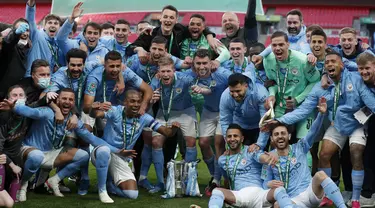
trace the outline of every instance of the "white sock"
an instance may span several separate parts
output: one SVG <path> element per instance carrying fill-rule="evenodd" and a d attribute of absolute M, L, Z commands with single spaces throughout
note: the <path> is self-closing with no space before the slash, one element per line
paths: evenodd
<path fill-rule="evenodd" d="M 55 174 L 54 176 L 49 179 L 59 182 L 61 181 L 61 180 L 58 175 L 59 174 Z"/>

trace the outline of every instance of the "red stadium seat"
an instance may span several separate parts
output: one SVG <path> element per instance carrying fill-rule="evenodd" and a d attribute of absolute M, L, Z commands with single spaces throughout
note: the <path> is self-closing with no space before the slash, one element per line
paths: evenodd
<path fill-rule="evenodd" d="M 318 24 L 325 28 L 334 28 L 351 27 L 353 23 L 353 19 L 360 17 L 368 16 L 370 12 L 369 8 L 365 8 L 361 7 L 357 8 L 349 7 L 338 7 L 316 6 L 285 6 L 273 5 L 276 8 L 275 13 L 277 15 L 281 15 L 285 16 L 290 10 L 298 8 L 303 13 L 304 21 L 305 25 Z M 269 4 L 267 7 L 271 7 Z"/>
<path fill-rule="evenodd" d="M 81 24 L 84 24 L 89 21 L 100 23 L 111 22 L 114 24 L 119 19 L 124 19 L 128 21 L 132 25 L 134 25 L 141 21 L 145 18 L 148 13 L 149 12 L 132 12 L 130 13 L 121 13 L 101 14 L 90 14 L 84 15 L 80 21 Z"/>
<path fill-rule="evenodd" d="M 21 17 L 25 17 L 25 9 L 26 3 L 24 4 L 16 4 L 13 3 L 9 4 L 1 4 L 0 21 L 1 22 L 11 24 L 17 19 Z M 37 23 L 41 21 L 44 17 L 50 13 L 51 9 L 51 3 L 38 3 L 36 9 L 36 14 L 35 18 Z"/>

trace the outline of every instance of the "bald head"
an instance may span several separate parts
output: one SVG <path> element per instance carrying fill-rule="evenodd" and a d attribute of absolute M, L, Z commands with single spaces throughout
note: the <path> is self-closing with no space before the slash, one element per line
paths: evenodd
<path fill-rule="evenodd" d="M 222 17 L 222 28 L 223 32 L 225 32 L 228 37 L 232 37 L 235 36 L 239 28 L 239 25 L 240 23 L 237 16 L 234 12 L 225 12 Z"/>

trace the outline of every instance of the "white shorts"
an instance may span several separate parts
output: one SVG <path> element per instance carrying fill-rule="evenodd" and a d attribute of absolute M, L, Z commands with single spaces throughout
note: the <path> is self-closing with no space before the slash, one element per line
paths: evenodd
<path fill-rule="evenodd" d="M 291 199 L 294 203 L 301 207 L 318 207 L 321 202 L 323 198 L 323 197 L 320 199 L 317 197 L 313 191 L 312 186 L 312 182 L 311 182 L 308 187 L 305 191 L 296 196 Z"/>
<path fill-rule="evenodd" d="M 113 179 L 115 185 L 118 186 L 123 182 L 130 180 L 132 180 L 136 181 L 135 177 L 130 167 L 129 168 L 129 163 L 124 159 L 113 153 L 111 153 L 111 155 L 109 165 L 109 170 L 108 168 L 109 173 Z M 95 155 L 96 149 L 101 146 L 97 146 L 91 153 L 91 160 L 94 166 L 96 165 L 96 160 Z"/>
<path fill-rule="evenodd" d="M 54 167 L 54 162 L 60 153 L 62 149 L 62 146 L 61 148 L 45 152 L 43 152 L 44 154 L 44 158 L 41 165 L 41 168 L 46 169 L 53 169 Z"/>
<path fill-rule="evenodd" d="M 348 138 L 348 136 L 344 136 L 339 133 L 334 126 L 330 126 L 327 130 L 324 136 L 324 139 L 328 140 L 334 143 L 340 147 L 341 150 L 344 146 Z M 349 137 L 349 145 L 353 144 L 354 143 L 366 146 L 367 139 L 365 133 L 364 127 L 363 126 L 361 127 L 356 129 Z"/>
<path fill-rule="evenodd" d="M 221 129 L 219 112 L 212 112 L 204 108 L 203 109 L 200 122 L 199 125 L 199 137 L 210 137 L 216 135 L 222 135 Z"/>
<path fill-rule="evenodd" d="M 259 187 L 247 187 L 237 191 L 232 191 L 236 199 L 236 204 L 235 202 L 234 206 L 239 207 L 250 207 L 255 208 L 266 207 L 270 207 L 273 205 L 267 201 L 267 195 L 270 189 L 266 190 L 265 190 Z"/>
<path fill-rule="evenodd" d="M 162 110 L 159 109 L 159 110 L 156 117 L 156 121 L 160 123 L 161 125 L 165 125 L 169 126 L 174 122 L 179 122 L 181 125 L 181 130 L 183 134 L 183 136 L 196 137 L 196 116 L 195 108 L 191 107 L 182 111 L 170 111 L 170 116 L 167 123 L 165 120 L 163 116 Z M 159 136 L 160 134 L 156 132 L 153 132 L 152 136 Z"/>
<path fill-rule="evenodd" d="M 89 115 L 84 113 L 83 111 L 81 114 L 81 120 L 83 123 L 89 125 L 92 129 L 95 124 L 95 118 L 90 117 Z"/>
<path fill-rule="evenodd" d="M 63 148 L 62 146 L 61 148 L 43 152 L 44 156 L 44 158 L 42 162 L 41 167 L 43 169 L 47 169 L 52 170 L 54 167 L 54 162 L 60 153 Z M 40 150 L 36 148 L 31 146 L 22 146 L 21 149 L 20 154 L 22 157 L 20 158 L 23 158 L 24 153 L 29 149 L 31 148 L 36 150 Z M 23 162 L 25 162 L 24 160 Z"/>

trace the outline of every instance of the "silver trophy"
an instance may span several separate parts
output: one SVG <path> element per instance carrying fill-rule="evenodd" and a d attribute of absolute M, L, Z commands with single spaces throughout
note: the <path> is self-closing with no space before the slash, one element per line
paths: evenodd
<path fill-rule="evenodd" d="M 175 185 L 176 193 L 175 197 L 183 197 L 185 194 L 186 187 L 185 182 L 186 176 L 185 161 L 183 160 L 181 161 L 173 161 L 175 165 L 174 164 L 175 180 Z"/>

